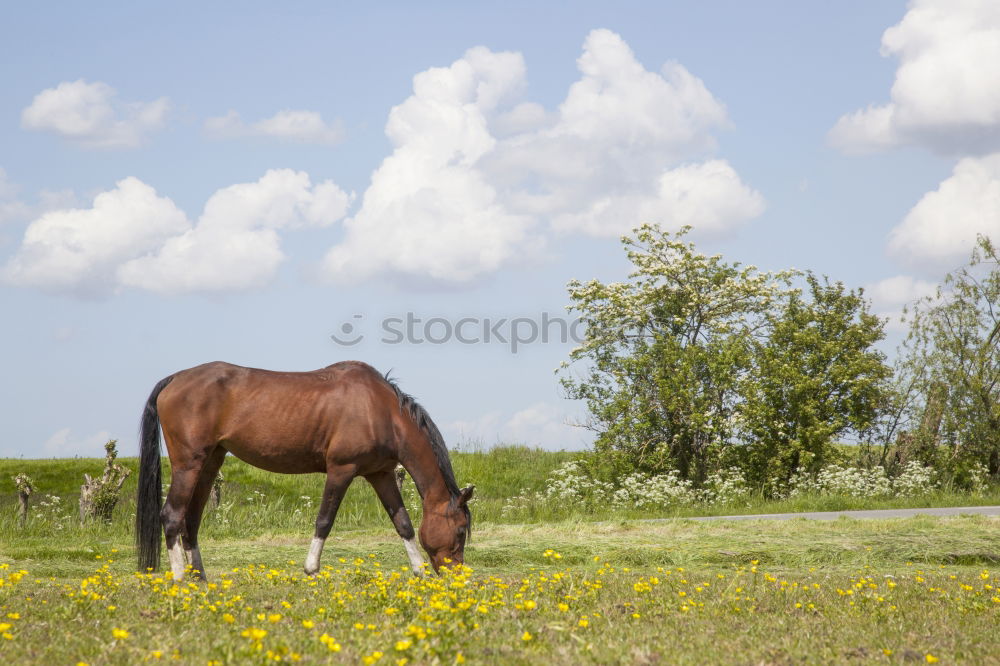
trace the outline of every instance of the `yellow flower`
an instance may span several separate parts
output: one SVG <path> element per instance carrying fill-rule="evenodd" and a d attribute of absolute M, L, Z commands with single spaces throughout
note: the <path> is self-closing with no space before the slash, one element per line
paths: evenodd
<path fill-rule="evenodd" d="M 254 641 L 260 641 L 267 635 L 268 631 L 263 629 L 253 628 L 249 628 L 241 631 L 241 636 L 248 638 Z"/>
<path fill-rule="evenodd" d="M 127 639 L 130 635 L 128 631 L 123 629 L 117 628 L 112 628 L 112 635 L 115 640 L 122 640 Z"/>
<path fill-rule="evenodd" d="M 307 629 L 312 629 L 315 625 L 315 623 L 311 620 L 306 619 L 302 621 L 302 626 Z"/>
<path fill-rule="evenodd" d="M 929 653 L 927 653 L 925 657 L 927 663 L 935 663 L 939 661 L 939 658 L 936 657 Z"/>
<path fill-rule="evenodd" d="M 267 618 L 269 622 L 274 623 L 275 623 L 279 622 L 282 618 L 283 617 L 279 614 L 270 614 Z"/>
<path fill-rule="evenodd" d="M 339 643 L 337 643 L 335 639 L 324 632 L 319 639 L 321 643 L 326 644 L 329 649 L 334 652 L 338 652 L 342 649 Z"/>
<path fill-rule="evenodd" d="M 567 604 L 563 603 L 559 603 L 557 607 L 560 611 L 565 612 L 569 610 L 569 606 Z"/>
<path fill-rule="evenodd" d="M 532 640 L 533 638 L 532 634 L 531 634 L 527 631 L 526 631 L 521 635 L 522 641 L 527 642 Z"/>
<path fill-rule="evenodd" d="M 155 659 L 159 659 L 162 658 L 163 653 L 159 650 L 153 650 L 151 653 L 151 657 Z"/>
<path fill-rule="evenodd" d="M 410 648 L 412 644 L 412 642 L 408 640 L 402 640 L 395 643 L 395 650 L 401 652 L 406 650 Z"/>
<path fill-rule="evenodd" d="M 222 617 L 225 622 L 230 624 L 235 622 L 235 618 L 232 614 L 228 613 L 224 613 Z"/>
<path fill-rule="evenodd" d="M 587 618 L 581 618 L 577 624 L 581 627 L 586 627 L 590 624 Z"/>
<path fill-rule="evenodd" d="M 532 600 L 529 600 L 524 603 L 524 609 L 529 611 L 532 610 L 537 606 L 536 602 Z"/>

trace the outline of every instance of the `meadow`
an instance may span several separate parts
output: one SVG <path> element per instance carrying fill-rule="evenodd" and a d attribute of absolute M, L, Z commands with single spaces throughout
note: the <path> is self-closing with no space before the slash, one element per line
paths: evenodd
<path fill-rule="evenodd" d="M 371 490 L 360 480 L 349 491 L 324 554 L 324 569 L 312 578 L 301 572 L 322 478 L 273 476 L 230 460 L 225 464 L 221 504 L 207 513 L 201 543 L 210 582 L 173 581 L 165 572 L 135 573 L 131 531 L 133 475 L 111 523 L 78 524 L 74 499 L 84 472 L 99 472 L 103 460 L 1 460 L 0 478 L 0 658 L 4 663 L 129 664 L 165 661 L 195 664 L 287 662 L 385 664 L 452 663 L 643 663 L 648 664 L 999 663 L 995 639 L 1000 621 L 1000 520 L 975 516 L 875 521 L 697 522 L 684 517 L 693 514 L 945 504 L 999 504 L 995 490 L 972 497 L 942 491 L 920 498 L 882 499 L 818 496 L 766 503 L 752 498 L 741 503 L 638 512 L 547 504 L 530 510 L 505 511 L 508 497 L 539 492 L 554 469 L 579 454 L 542 453 L 515 446 L 453 456 L 459 483 L 476 483 L 473 535 L 464 566 L 440 576 L 413 577 L 407 572 L 405 552 Z M 28 524 L 18 528 L 11 476 L 24 470 L 37 484 Z M 415 521 L 420 513 L 411 482 L 403 490 Z"/>

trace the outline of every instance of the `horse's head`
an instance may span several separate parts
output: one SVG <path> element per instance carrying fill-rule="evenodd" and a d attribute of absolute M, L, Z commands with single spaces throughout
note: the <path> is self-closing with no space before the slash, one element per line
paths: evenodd
<path fill-rule="evenodd" d="M 441 566 L 464 563 L 464 549 L 471 525 L 471 517 L 467 503 L 472 496 L 474 487 L 470 485 L 462 490 L 439 510 L 426 511 L 422 519 L 419 532 L 419 537 L 422 545 L 429 557 L 434 570 L 438 571 Z"/>

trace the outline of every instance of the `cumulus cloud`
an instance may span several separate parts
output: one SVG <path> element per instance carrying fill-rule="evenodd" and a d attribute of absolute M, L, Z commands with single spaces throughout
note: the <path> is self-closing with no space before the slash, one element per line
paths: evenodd
<path fill-rule="evenodd" d="M 54 88 L 46 89 L 36 95 L 31 104 L 22 111 L 21 122 L 25 129 L 52 132 L 85 148 L 133 148 L 142 144 L 149 134 L 164 127 L 169 104 L 166 97 L 150 102 L 118 102 L 114 88 L 103 82 L 89 83 L 81 79 L 73 82 L 63 82 Z"/>
<path fill-rule="evenodd" d="M 935 283 L 909 275 L 898 275 L 864 286 L 865 294 L 872 302 L 872 311 L 879 316 L 888 319 L 888 329 L 896 331 L 906 330 L 903 319 L 903 309 L 921 299 L 935 294 L 938 287 Z"/>
<path fill-rule="evenodd" d="M 279 230 L 326 226 L 344 217 L 351 198 L 329 180 L 312 186 L 306 173 L 285 169 L 268 171 L 258 182 L 233 185 L 218 191 L 209 199 L 197 223 L 179 235 L 169 238 L 155 253 L 133 259 L 120 267 L 118 277 L 122 284 L 167 293 L 195 291 L 243 289 L 262 285 L 270 280 L 285 257 L 280 246 Z"/>
<path fill-rule="evenodd" d="M 56 291 L 69 291 L 84 294 L 99 293 L 115 282 L 115 271 L 122 262 L 153 249 L 173 235 L 184 231 L 189 226 L 186 217 L 169 199 L 158 196 L 154 189 L 134 177 L 120 180 L 114 189 L 97 195 L 91 208 L 76 208 L 50 211 L 31 223 L 25 232 L 21 247 L 4 268 L 3 277 L 10 283 Z"/>
<path fill-rule="evenodd" d="M 390 113 L 386 132 L 396 148 L 374 173 L 358 213 L 345 222 L 346 240 L 328 253 L 323 264 L 327 273 L 342 280 L 356 280 L 381 272 L 420 276 L 442 281 L 466 281 L 493 271 L 508 261 L 534 236 L 529 231 L 532 219 L 509 211 L 484 173 L 475 165 L 497 145 L 487 119 L 501 101 L 523 85 L 524 65 L 520 54 L 494 53 L 479 46 L 447 68 L 433 68 L 414 77 L 414 94 Z"/>
<path fill-rule="evenodd" d="M 339 143 L 343 138 L 343 129 L 340 122 L 326 123 L 319 112 L 300 110 L 283 110 L 271 117 L 249 124 L 245 123 L 237 112 L 231 110 L 225 116 L 209 118 L 204 125 L 205 131 L 211 136 L 217 138 L 230 138 L 246 136 L 263 136 L 305 143 L 332 145 Z"/>
<path fill-rule="evenodd" d="M 278 230 L 331 224 L 344 214 L 351 198 L 330 181 L 312 185 L 307 174 L 288 170 L 270 170 L 256 183 L 237 184 L 213 193 L 195 224 L 168 198 L 159 196 L 152 187 L 133 177 L 120 180 L 114 189 L 97 195 L 91 208 L 54 210 L 29 224 L 19 250 L 1 271 L 8 283 L 91 296 L 102 295 L 118 287 L 129 286 L 167 293 L 239 289 L 260 285 L 271 278 L 284 258 Z"/>
<path fill-rule="evenodd" d="M 845 152 L 867 152 L 905 144 L 921 145 L 946 154 L 981 154 L 1000 150 L 1000 37 L 1000 5 L 994 0 L 913 0 L 901 22 L 885 31 L 882 41 L 881 55 L 898 58 L 899 64 L 888 103 L 870 106 L 842 117 L 830 132 L 831 143 Z"/>
<path fill-rule="evenodd" d="M 578 65 L 581 74 L 555 112 L 521 99 L 526 80 L 524 59 L 518 53 L 496 53 L 479 46 L 448 67 L 433 68 L 415 76 L 412 96 L 392 110 L 385 130 L 395 148 L 373 175 L 359 211 L 345 222 L 346 238 L 326 255 L 325 274 L 339 280 L 359 279 L 378 273 L 446 282 L 467 282 L 539 251 L 549 228 L 599 235 L 617 235 L 647 221 L 673 226 L 689 223 L 699 229 L 722 231 L 761 213 L 764 198 L 742 182 L 733 168 L 722 159 L 705 159 L 717 147 L 713 132 L 729 125 L 725 109 L 700 80 L 678 63 L 666 63 L 658 73 L 646 70 L 620 36 L 605 29 L 588 34 Z"/>
<path fill-rule="evenodd" d="M 1000 152 L 986 157 L 968 157 L 957 163 L 951 176 L 942 182 L 937 189 L 924 195 L 891 233 L 888 248 L 891 255 L 902 264 L 924 273 L 935 274 L 955 268 L 967 259 L 978 234 L 1000 239 Z"/>
<path fill-rule="evenodd" d="M 655 189 L 649 192 L 638 192 L 629 196 L 608 196 L 592 201 L 583 211 L 562 213 L 554 216 L 553 224 L 556 228 L 566 230 L 580 230 L 593 235 L 620 235 L 635 226 L 635 220 L 654 221 L 673 228 L 690 225 L 701 231 L 724 231 L 737 223 L 760 215 L 766 207 L 763 196 L 742 182 L 735 170 L 724 160 L 717 159 L 683 166 L 666 171 L 657 179 Z"/>

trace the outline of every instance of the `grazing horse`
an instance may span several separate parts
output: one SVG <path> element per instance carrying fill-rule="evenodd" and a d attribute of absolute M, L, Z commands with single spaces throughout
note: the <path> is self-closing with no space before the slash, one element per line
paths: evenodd
<path fill-rule="evenodd" d="M 186 558 L 196 577 L 205 577 L 197 536 L 205 504 L 227 452 L 252 465 L 268 471 L 290 474 L 321 472 L 327 477 L 305 568 L 307 575 L 319 571 L 321 552 L 347 488 L 355 476 L 363 476 L 375 490 L 404 544 L 413 572 L 423 572 L 423 561 L 414 539 L 415 533 L 393 474 L 397 462 L 411 474 L 422 500 L 423 517 L 418 536 L 436 572 L 446 562 L 462 563 L 471 520 L 468 504 L 474 486 L 458 489 L 443 438 L 423 407 L 366 363 L 347 361 L 309 372 L 275 372 L 215 362 L 180 371 L 156 383 L 148 399 L 141 422 L 140 463 L 136 519 L 136 537 L 139 571 L 159 567 L 161 524 L 174 579 L 183 578 Z M 160 434 L 161 426 L 173 474 L 166 500 L 161 509 Z"/>

